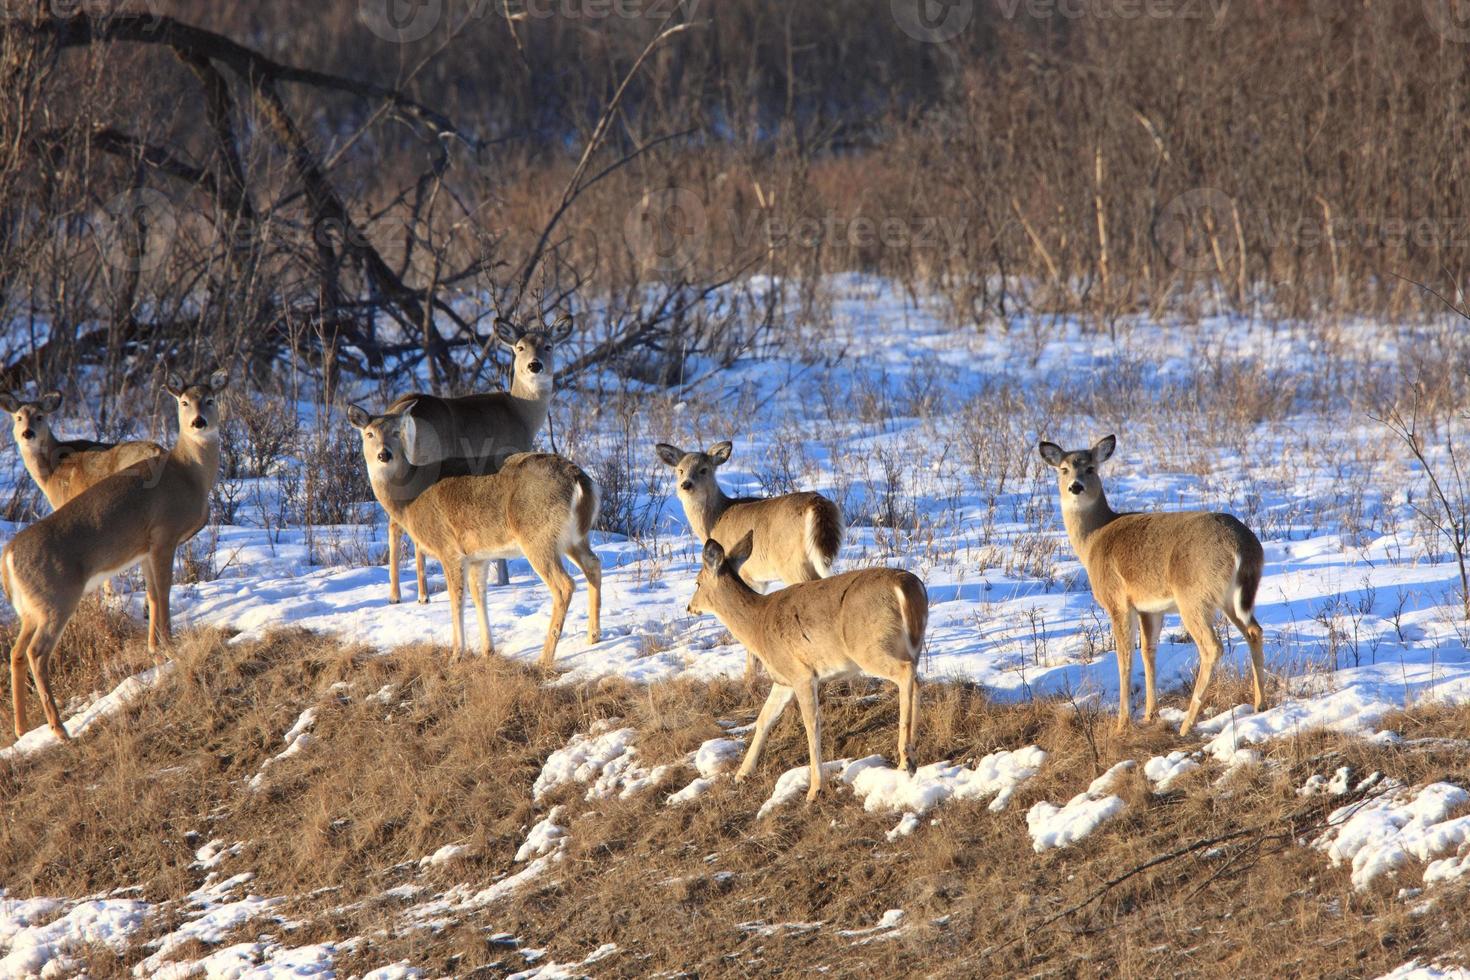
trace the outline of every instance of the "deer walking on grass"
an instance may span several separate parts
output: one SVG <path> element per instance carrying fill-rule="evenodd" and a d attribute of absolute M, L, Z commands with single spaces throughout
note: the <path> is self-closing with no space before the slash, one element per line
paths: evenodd
<path fill-rule="evenodd" d="M 416 392 L 401 396 L 388 406 L 386 415 L 409 413 L 416 421 L 417 439 L 412 464 L 427 467 L 448 460 L 458 460 L 457 471 L 465 473 L 489 473 L 509 454 L 531 451 L 537 434 L 546 423 L 554 390 L 554 349 L 570 336 L 574 321 L 564 314 L 548 329 L 523 331 L 505 319 L 496 321 L 496 339 L 514 355 L 511 389 L 448 399 Z M 390 515 L 388 532 L 389 546 L 389 603 L 400 602 L 400 547 L 403 528 Z M 423 552 L 415 545 L 415 563 L 418 591 L 417 602 L 426 603 L 429 599 Z M 499 583 L 509 581 L 504 560 L 497 561 Z"/>
<path fill-rule="evenodd" d="M 17 533 L 0 556 L 0 583 L 19 617 L 19 634 L 11 652 L 10 672 L 16 737 L 26 732 L 24 677 L 27 664 L 50 728 L 60 738 L 67 739 L 49 685 L 50 658 L 59 639 L 83 596 L 114 575 L 141 564 L 147 588 L 148 650 L 155 653 L 171 639 L 170 594 L 176 549 L 201 529 L 208 519 L 210 493 L 218 474 L 220 455 L 219 427 L 220 411 L 217 401 L 229 379 L 222 370 L 205 381 L 185 386 L 174 381 L 164 387 L 176 400 L 180 436 L 167 455 L 145 460 L 98 482 L 43 519 Z"/>
<path fill-rule="evenodd" d="M 1191 700 L 1179 733 L 1184 736 L 1194 727 L 1222 646 L 1212 626 L 1216 612 L 1222 612 L 1245 637 L 1250 652 L 1255 710 L 1265 707 L 1262 630 L 1253 613 L 1264 564 L 1263 548 L 1255 534 L 1230 514 L 1199 511 L 1139 513 L 1116 513 L 1108 504 L 1097 469 L 1114 453 L 1116 438 L 1109 434 L 1090 449 L 1067 451 L 1051 441 L 1038 444 L 1041 458 L 1056 470 L 1064 521 L 1070 541 L 1087 572 L 1093 595 L 1111 619 L 1117 653 L 1120 693 L 1117 731 L 1125 731 L 1130 721 L 1130 683 L 1134 650 L 1141 625 L 1146 694 L 1143 721 L 1150 722 L 1156 713 L 1155 657 L 1164 614 L 1176 611 L 1199 651 L 1200 664 Z"/>
<path fill-rule="evenodd" d="M 364 455 L 374 495 L 396 525 L 403 527 L 417 546 L 443 564 L 450 603 L 455 656 L 464 651 L 463 598 L 467 581 L 478 615 L 484 654 L 493 652 L 485 595 L 488 562 L 524 555 L 553 595 L 551 619 L 538 665 L 550 669 L 575 586 L 561 559 L 568 556 L 586 575 L 589 595 L 588 632 L 591 645 L 599 641 L 601 562 L 591 548 L 589 535 L 598 511 L 597 487 L 578 466 L 558 455 L 533 453 L 511 454 L 494 473 L 440 476 L 440 468 L 414 465 L 417 424 L 411 411 L 374 417 L 358 406 L 349 407 L 349 420 L 361 433 Z"/>
<path fill-rule="evenodd" d="M 100 481 L 138 462 L 163 455 L 167 450 L 153 441 L 131 441 L 111 443 L 83 439 L 57 440 L 52 431 L 49 418 L 61 407 L 61 392 L 51 391 L 34 401 L 22 401 L 9 394 L 0 395 L 0 407 L 12 416 L 12 432 L 27 472 L 47 499 L 53 511 Z"/>
<path fill-rule="evenodd" d="M 756 766 L 770 731 L 793 698 L 798 703 L 807 737 L 810 761 L 808 800 L 815 800 L 826 784 L 821 765 L 822 723 L 817 691 L 822 682 L 863 674 L 894 681 L 899 696 L 898 767 L 912 773 L 917 770 L 914 755 L 920 694 L 917 667 L 927 625 L 928 599 L 924 584 L 911 573 L 887 568 L 864 569 L 792 585 L 766 596 L 751 588 L 740 572 L 753 553 L 753 533 L 748 531 L 728 552 L 717 540 L 706 541 L 689 613 L 714 615 L 763 663 L 774 684 L 757 718 L 751 743 L 735 778 L 742 782 Z"/>
<path fill-rule="evenodd" d="M 665 442 L 654 446 L 660 460 L 675 471 L 677 493 L 690 528 L 698 541 L 714 540 L 728 550 L 749 532 L 755 532 L 753 551 L 742 567 L 741 578 L 758 591 L 764 591 L 777 580 L 788 586 L 829 577 L 842 542 L 843 524 L 840 510 L 834 502 L 816 492 L 796 492 L 768 498 L 728 498 L 716 479 L 716 469 L 730 459 L 733 443 L 724 441 L 711 445 L 706 452 L 685 451 Z M 754 681 L 756 666 L 755 654 L 748 653 L 745 674 L 747 686 Z"/>

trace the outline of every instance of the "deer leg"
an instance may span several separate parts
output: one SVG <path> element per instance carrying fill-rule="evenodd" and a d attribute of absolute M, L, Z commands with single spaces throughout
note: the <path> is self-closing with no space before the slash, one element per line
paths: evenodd
<path fill-rule="evenodd" d="M 426 561 L 424 553 L 415 542 L 415 563 L 416 581 L 418 590 L 416 602 L 420 604 L 427 604 L 430 600 L 430 593 L 426 575 Z"/>
<path fill-rule="evenodd" d="M 388 538 L 388 548 L 389 594 L 388 603 L 393 604 L 400 603 L 400 572 L 399 568 L 401 545 L 401 527 L 390 519 L 387 532 Z"/>
<path fill-rule="evenodd" d="M 38 629 L 27 651 L 27 657 L 35 687 L 49 726 L 58 739 L 66 740 L 70 737 L 63 726 L 49 686 L 49 661 L 61 632 L 47 624 Z"/>
<path fill-rule="evenodd" d="M 1143 613 L 1138 614 L 1141 630 L 1141 655 L 1145 678 L 1145 704 L 1143 720 L 1146 724 L 1154 720 L 1156 710 L 1156 651 L 1163 623 L 1163 613 Z"/>
<path fill-rule="evenodd" d="M 1119 733 L 1126 731 L 1131 719 L 1130 703 L 1131 689 L 1131 676 L 1137 617 L 1135 611 L 1124 607 L 1110 612 L 1114 635 L 1119 683 L 1119 703 L 1118 716 L 1115 730 Z"/>
<path fill-rule="evenodd" d="M 452 631 L 452 647 L 451 662 L 457 661 L 464 650 L 463 629 L 463 602 L 465 586 L 465 576 L 464 563 L 461 557 L 446 558 L 441 555 L 440 561 L 445 573 L 446 586 L 450 607 Z"/>
<path fill-rule="evenodd" d="M 1253 689 L 1253 706 L 1255 711 L 1262 711 L 1265 705 L 1265 673 L 1263 651 L 1263 631 L 1253 614 L 1248 621 L 1244 621 L 1235 615 L 1234 611 L 1227 608 L 1226 615 L 1246 639 L 1250 651 Z"/>
<path fill-rule="evenodd" d="M 811 772 L 807 797 L 808 802 L 815 801 L 825 786 L 825 780 L 822 768 L 821 747 L 822 728 L 817 691 L 817 679 L 813 677 L 795 687 L 795 695 L 806 732 L 809 751 Z"/>
<path fill-rule="evenodd" d="M 899 692 L 898 757 L 899 768 L 906 771 L 911 775 L 915 773 L 917 768 L 914 758 L 919 683 L 916 668 L 912 662 L 905 662 L 897 679 Z"/>
<path fill-rule="evenodd" d="M 149 590 L 149 628 L 148 649 L 150 653 L 156 654 L 160 646 L 168 644 L 171 640 L 170 595 L 173 573 L 173 548 L 154 548 L 144 560 L 150 570 L 146 576 Z"/>
<path fill-rule="evenodd" d="M 21 738 L 28 729 L 25 710 L 26 691 L 25 687 L 26 651 L 36 631 L 35 624 L 23 618 L 18 636 L 12 648 L 10 660 L 10 673 L 12 693 L 14 731 L 17 739 Z"/>
<path fill-rule="evenodd" d="M 509 583 L 508 562 L 504 559 L 496 559 L 496 586 L 507 586 Z"/>
<path fill-rule="evenodd" d="M 588 643 L 593 646 L 600 641 L 600 595 L 602 575 L 602 562 L 585 540 L 569 551 L 569 557 L 581 570 L 586 579 L 589 593 L 588 602 Z"/>
<path fill-rule="evenodd" d="M 553 552 L 530 560 L 533 568 L 552 593 L 552 604 L 551 619 L 538 666 L 548 671 L 554 663 L 555 651 L 561 635 L 574 586 L 572 580 L 558 554 Z"/>
<path fill-rule="evenodd" d="M 1200 658 L 1198 672 L 1190 704 L 1180 728 L 1180 735 L 1187 735 L 1193 727 L 1204 704 L 1204 699 L 1215 665 L 1222 653 L 1222 645 L 1213 628 L 1211 609 L 1192 608 L 1187 610 L 1181 609 L 1181 617 L 1185 627 L 1197 646 Z"/>
<path fill-rule="evenodd" d="M 487 656 L 494 652 L 491 631 L 487 613 L 486 578 L 488 567 L 488 561 L 473 561 L 468 564 L 468 573 L 469 583 L 478 618 L 480 630 L 482 655 Z"/>
<path fill-rule="evenodd" d="M 735 777 L 736 782 L 742 782 L 754 768 L 758 761 L 771 729 L 778 720 L 794 696 L 793 688 L 774 683 L 755 722 L 751 743 Z"/>

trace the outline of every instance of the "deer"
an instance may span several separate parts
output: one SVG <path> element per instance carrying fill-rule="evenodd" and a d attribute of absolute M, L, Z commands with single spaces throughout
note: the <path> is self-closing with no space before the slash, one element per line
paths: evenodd
<path fill-rule="evenodd" d="M 755 550 L 742 567 L 744 580 L 758 591 L 765 591 L 776 580 L 788 585 L 829 577 L 842 542 L 844 527 L 840 510 L 834 502 L 816 492 L 795 492 L 768 498 L 728 498 L 716 480 L 715 471 L 730 458 L 733 448 L 731 441 L 721 441 L 703 451 L 685 451 L 665 442 L 654 446 L 659 459 L 675 471 L 677 493 L 690 529 L 698 541 L 715 540 L 728 549 L 747 532 L 758 532 Z M 754 683 L 757 660 L 748 652 L 744 678 L 747 687 Z"/>
<path fill-rule="evenodd" d="M 1231 514 L 1205 511 L 1118 513 L 1109 506 L 1097 469 L 1113 455 L 1117 438 L 1109 434 L 1088 449 L 1067 451 L 1047 440 L 1037 446 L 1041 459 L 1056 470 L 1063 520 L 1070 542 L 1086 570 L 1093 596 L 1110 618 L 1116 647 L 1120 692 L 1116 731 L 1122 733 L 1131 724 L 1130 687 L 1134 649 L 1140 630 L 1145 683 L 1144 723 L 1154 720 L 1157 706 L 1155 656 L 1165 613 L 1177 612 L 1199 651 L 1200 662 L 1192 697 L 1178 733 L 1186 736 L 1195 724 L 1223 645 L 1212 627 L 1216 613 L 1223 613 L 1245 638 L 1250 651 L 1255 711 L 1265 708 L 1263 632 L 1253 613 L 1265 556 L 1258 537 Z"/>
<path fill-rule="evenodd" d="M 61 406 L 62 396 L 59 391 L 49 391 L 36 400 L 23 401 L 10 394 L 0 394 L 0 408 L 12 415 L 12 432 L 26 470 L 46 498 L 53 511 L 103 479 L 140 461 L 163 455 L 167 450 L 153 441 L 130 441 L 111 443 L 83 439 L 57 440 L 48 420 Z"/>
<path fill-rule="evenodd" d="M 706 541 L 689 611 L 691 615 L 713 614 L 764 666 L 774 683 L 755 723 L 751 744 L 735 776 L 742 783 L 756 766 L 770 731 L 793 699 L 797 701 L 806 733 L 810 762 L 808 801 L 814 801 L 825 787 L 821 753 L 822 725 L 817 689 L 824 682 L 863 674 L 893 681 L 899 690 L 898 766 L 912 775 L 917 769 L 914 756 L 920 693 L 917 669 L 928 620 L 928 596 L 923 582 L 911 573 L 891 568 L 868 568 L 799 583 L 766 595 L 752 588 L 741 571 L 754 552 L 754 531 L 747 531 L 728 552 L 716 539 Z"/>
<path fill-rule="evenodd" d="M 588 539 L 598 513 L 596 484 L 577 465 L 559 455 L 540 453 L 516 453 L 503 460 L 494 472 L 444 476 L 437 465 L 424 466 L 414 463 L 419 424 L 409 405 L 399 412 L 375 416 L 355 405 L 349 407 L 348 418 L 361 435 L 363 451 L 375 497 L 394 523 L 406 530 L 417 546 L 440 562 L 444 569 L 451 611 L 454 660 L 464 652 L 463 597 L 468 582 L 478 615 L 483 655 L 495 652 L 486 607 L 486 574 L 489 561 L 525 556 L 553 597 L 551 620 L 538 664 L 544 671 L 551 668 L 575 586 L 561 559 L 570 558 L 586 576 L 589 596 L 588 642 L 599 643 L 601 564 Z"/>
<path fill-rule="evenodd" d="M 570 336 L 574 324 L 571 317 L 563 313 L 549 329 L 524 331 L 504 318 L 496 320 L 495 339 L 514 355 L 510 390 L 449 398 L 414 392 L 399 397 L 387 407 L 385 414 L 412 414 L 419 434 L 413 464 L 424 466 L 448 459 L 459 459 L 465 472 L 487 472 L 494 468 L 495 461 L 516 452 L 532 451 L 535 437 L 546 423 L 554 390 L 554 349 Z M 388 530 L 389 552 L 389 604 L 400 603 L 400 552 L 402 528 L 390 517 Z M 428 603 L 429 595 L 423 552 L 415 546 L 415 563 L 418 603 Z M 508 572 L 504 560 L 497 561 L 497 583 L 508 583 Z"/>
<path fill-rule="evenodd" d="M 199 531 L 208 520 L 210 492 L 217 478 L 220 459 L 220 396 L 228 384 L 228 372 L 218 370 L 205 381 L 185 385 L 170 377 L 164 388 L 177 402 L 178 439 L 166 455 L 143 460 L 104 479 L 16 535 L 0 555 L 0 582 L 21 623 L 10 658 L 14 726 L 17 739 L 27 731 L 23 682 L 26 664 L 51 731 L 61 740 L 67 739 L 49 684 L 50 659 L 58 641 L 84 595 L 117 574 L 141 564 L 147 589 L 148 651 L 157 657 L 162 647 L 171 642 L 170 599 L 175 554 L 179 546 Z"/>

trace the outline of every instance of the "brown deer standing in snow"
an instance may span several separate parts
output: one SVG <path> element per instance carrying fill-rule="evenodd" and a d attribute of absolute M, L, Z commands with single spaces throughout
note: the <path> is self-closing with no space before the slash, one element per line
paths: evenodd
<path fill-rule="evenodd" d="M 753 552 L 753 532 L 748 531 L 728 552 L 715 540 L 707 541 L 689 613 L 715 615 L 749 651 L 757 656 L 773 678 L 773 687 L 755 723 L 751 744 L 735 778 L 741 782 L 755 767 L 770 731 L 793 698 L 797 701 L 807 736 L 811 768 L 808 800 L 814 800 L 825 785 L 821 764 L 822 727 L 817 688 L 822 682 L 864 674 L 894 681 L 899 695 L 898 766 L 913 774 L 919 695 L 917 667 L 927 624 L 928 600 L 924 584 L 911 573 L 887 568 L 868 568 L 792 585 L 766 596 L 749 587 L 741 572 Z"/>
<path fill-rule="evenodd" d="M 199 531 L 208 519 L 210 493 L 218 474 L 220 454 L 218 397 L 229 381 L 226 372 L 218 371 L 207 381 L 184 386 L 175 382 L 164 386 L 177 401 L 179 437 L 167 455 L 143 461 L 99 482 L 46 517 L 16 534 L 0 557 L 0 580 L 21 622 L 11 656 L 11 678 L 16 736 L 25 734 L 24 675 L 27 663 L 50 728 L 59 738 L 67 737 L 49 687 L 49 661 L 57 642 L 83 596 L 110 577 L 141 563 L 147 588 L 148 650 L 154 653 L 171 638 L 170 599 L 174 557 L 178 546 Z"/>
<path fill-rule="evenodd" d="M 49 419 L 60 407 L 62 399 L 60 392 L 52 391 L 33 401 L 22 401 L 9 394 L 0 394 L 0 407 L 12 416 L 14 438 L 27 471 L 47 499 L 54 511 L 79 494 L 107 477 L 140 461 L 165 454 L 166 450 L 153 441 L 129 441 L 116 444 L 83 439 L 57 440 L 51 429 Z"/>
<path fill-rule="evenodd" d="M 494 473 L 441 476 L 438 468 L 414 465 L 417 423 L 410 412 L 375 417 L 356 406 L 349 407 L 349 420 L 361 433 L 364 456 L 376 498 L 394 522 L 404 528 L 417 545 L 443 565 L 450 604 L 455 655 L 464 651 L 463 598 L 467 580 L 478 613 L 483 653 L 493 652 L 485 592 L 488 561 L 524 555 L 553 594 L 552 614 L 539 664 L 544 669 L 552 665 L 574 587 L 561 559 L 568 556 L 586 575 L 589 594 L 588 632 L 591 645 L 599 641 L 601 563 L 590 546 L 589 534 L 598 514 L 596 486 L 582 470 L 565 458 L 552 454 L 522 453 L 509 456 Z"/>
<path fill-rule="evenodd" d="M 447 460 L 459 460 L 458 472 L 491 472 L 500 460 L 513 453 L 531 451 L 537 433 L 545 425 L 554 391 L 554 348 L 569 337 L 574 324 L 570 316 L 562 315 L 550 329 L 524 331 L 502 318 L 495 326 L 497 340 L 514 354 L 510 390 L 449 398 L 417 393 L 404 394 L 387 407 L 385 415 L 408 413 L 415 419 L 417 437 L 412 464 L 425 467 Z M 389 543 L 390 603 L 400 602 L 399 554 L 402 528 L 390 515 L 388 531 Z M 415 562 L 419 603 L 429 602 L 423 552 L 415 546 Z M 504 560 L 497 560 L 498 579 L 502 584 L 509 580 Z"/>
<path fill-rule="evenodd" d="M 1255 710 L 1261 710 L 1265 703 L 1262 630 L 1253 613 L 1264 564 L 1263 548 L 1254 533 L 1230 514 L 1196 511 L 1119 514 L 1109 507 L 1097 469 L 1112 455 L 1117 441 L 1109 434 L 1090 449 L 1066 451 L 1054 443 L 1041 441 L 1038 453 L 1057 473 L 1064 522 L 1070 541 L 1087 572 L 1093 595 L 1111 619 L 1116 647 L 1120 689 L 1117 729 L 1123 732 L 1130 722 L 1130 683 L 1133 653 L 1140 624 L 1146 688 L 1144 722 L 1152 721 L 1156 711 L 1155 655 L 1165 613 L 1177 612 L 1200 653 L 1200 665 L 1191 701 L 1179 734 L 1190 732 L 1204 703 L 1204 695 L 1223 647 L 1212 626 L 1216 611 L 1223 612 L 1244 636 L 1250 649 Z"/>
<path fill-rule="evenodd" d="M 796 492 L 769 498 L 730 498 L 721 490 L 714 472 L 731 457 L 732 443 L 724 440 L 703 451 L 685 451 L 664 442 L 654 446 L 660 460 L 675 471 L 677 493 L 691 531 L 698 541 L 715 540 L 728 550 L 752 531 L 755 535 L 752 553 L 742 566 L 742 579 L 761 592 L 776 580 L 788 585 L 829 577 L 842 542 L 844 524 L 837 504 L 816 492 Z M 748 652 L 744 681 L 750 685 L 755 678 L 756 657 Z"/>

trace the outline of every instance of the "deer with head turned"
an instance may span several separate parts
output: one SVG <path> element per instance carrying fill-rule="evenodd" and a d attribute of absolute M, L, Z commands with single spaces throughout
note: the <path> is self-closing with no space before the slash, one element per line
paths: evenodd
<path fill-rule="evenodd" d="M 546 423 L 554 390 L 554 350 L 571 335 L 574 320 L 564 313 L 550 328 L 523 330 L 507 320 L 498 318 L 495 328 L 497 341 L 514 355 L 510 390 L 448 398 L 419 393 L 404 394 L 387 407 L 385 415 L 408 414 L 415 419 L 417 437 L 412 464 L 427 467 L 446 460 L 459 460 L 455 467 L 464 472 L 489 473 L 497 461 L 515 452 L 529 452 L 537 434 Z M 399 555 L 402 527 L 389 516 L 389 603 L 400 602 Z M 429 602 L 423 552 L 415 546 L 415 564 L 419 603 Z M 508 579 L 504 560 L 498 560 L 498 579 L 503 585 Z"/>
<path fill-rule="evenodd" d="M 131 441 L 111 443 L 83 439 L 58 440 L 51 429 L 50 418 L 60 407 L 63 398 L 59 391 L 50 391 L 33 401 L 23 401 L 10 394 L 0 394 L 0 407 L 12 416 L 12 432 L 28 473 L 45 496 L 54 511 L 79 494 L 107 477 L 140 461 L 163 455 L 167 450 L 152 441 Z"/>
<path fill-rule="evenodd" d="M 155 653 L 171 639 L 170 594 L 176 548 L 203 527 L 208 518 L 210 493 L 218 474 L 220 456 L 218 400 L 229 379 L 221 370 L 205 381 L 187 385 L 172 381 L 164 387 L 176 399 L 179 437 L 168 454 L 139 462 L 103 480 L 16 535 L 0 555 L 0 581 L 21 622 L 11 654 L 11 679 L 16 736 L 26 732 L 24 675 L 27 664 L 50 728 L 60 739 L 67 737 L 49 687 L 50 656 L 83 596 L 114 575 L 141 563 L 147 588 L 148 650 Z"/>
<path fill-rule="evenodd" d="M 1117 513 L 1109 506 L 1097 469 L 1114 454 L 1116 438 L 1109 434 L 1090 449 L 1067 451 L 1045 440 L 1037 448 L 1042 459 L 1056 470 L 1064 522 L 1070 541 L 1087 572 L 1093 595 L 1111 618 L 1117 655 L 1120 692 L 1117 731 L 1126 730 L 1130 720 L 1130 687 L 1133 653 L 1141 626 L 1145 690 L 1144 722 L 1153 720 L 1156 710 L 1155 656 L 1164 614 L 1176 611 L 1199 651 L 1200 664 L 1191 700 L 1179 733 L 1188 734 L 1198 718 L 1214 667 L 1223 650 L 1213 627 L 1215 613 L 1222 612 L 1246 638 L 1250 653 L 1255 710 L 1265 707 L 1263 632 L 1253 613 L 1264 564 L 1263 549 L 1256 535 L 1233 515 L 1200 511 Z"/>
<path fill-rule="evenodd" d="M 411 412 L 374 416 L 357 406 L 349 407 L 349 419 L 361 434 L 364 456 L 375 496 L 394 522 L 405 530 L 417 545 L 443 565 L 450 604 L 455 657 L 464 650 L 463 597 L 467 582 L 478 614 L 483 653 L 494 652 L 485 598 L 487 562 L 524 555 L 553 595 L 552 613 L 539 664 L 544 669 L 551 668 L 574 588 L 561 557 L 569 557 L 586 575 L 589 595 L 588 632 L 592 645 L 599 641 L 601 562 L 591 548 L 589 535 L 598 511 L 597 487 L 581 469 L 560 455 L 518 452 L 501 461 L 495 472 L 443 476 L 439 465 L 421 466 L 414 463 L 417 424 Z"/>
<path fill-rule="evenodd" d="M 747 778 L 756 765 L 770 731 L 791 701 L 797 700 L 807 737 L 810 763 L 809 800 L 815 800 L 826 784 L 821 765 L 822 724 L 817 690 L 822 682 L 864 674 L 895 682 L 899 696 L 898 766 L 912 774 L 917 769 L 914 757 L 919 699 L 917 667 L 927 625 L 928 599 L 924 584 L 911 573 L 887 568 L 868 568 L 795 584 L 765 596 L 751 588 L 741 573 L 754 551 L 755 532 L 747 531 L 728 552 L 717 540 L 706 541 L 689 613 L 715 615 L 764 665 L 774 683 L 755 723 L 751 744 L 735 777 L 738 782 Z"/>
<path fill-rule="evenodd" d="M 716 469 L 729 460 L 733 447 L 728 440 L 711 445 L 706 452 L 685 451 L 665 442 L 654 446 L 660 460 L 675 471 L 677 493 L 692 533 L 700 541 L 715 540 L 728 550 L 749 532 L 756 531 L 753 552 L 742 564 L 741 578 L 761 592 L 777 581 L 787 585 L 829 577 L 843 540 L 843 521 L 836 503 L 816 492 L 795 492 L 768 498 L 731 498 L 724 493 L 716 478 Z M 747 685 L 754 681 L 756 657 L 748 653 L 745 675 Z"/>

